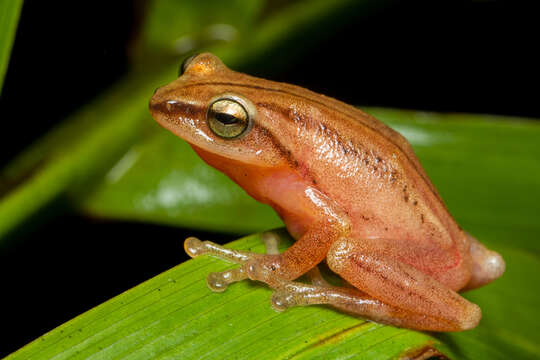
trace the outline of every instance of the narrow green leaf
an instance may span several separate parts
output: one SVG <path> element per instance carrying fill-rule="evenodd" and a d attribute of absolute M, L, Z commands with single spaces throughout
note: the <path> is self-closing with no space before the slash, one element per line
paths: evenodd
<path fill-rule="evenodd" d="M 280 313 L 273 312 L 269 302 L 271 291 L 261 284 L 244 281 L 233 285 L 224 293 L 212 293 L 206 286 L 205 278 L 209 272 L 229 269 L 235 266 L 207 256 L 188 261 L 124 293 L 53 330 L 11 355 L 7 359 L 154 359 L 170 358 L 193 359 L 221 359 L 225 358 L 246 359 L 340 359 L 353 357 L 363 359 L 388 359 L 425 346 L 431 346 L 454 358 L 489 359 L 534 359 L 540 356 L 536 327 L 539 311 L 540 292 L 530 286 L 540 265 L 539 259 L 518 249 L 502 246 L 498 248 L 508 262 L 508 273 L 494 283 L 464 295 L 482 307 L 484 316 L 479 327 L 474 330 L 460 333 L 430 334 L 371 323 L 321 306 L 299 307 Z M 253 235 L 231 243 L 230 247 L 258 252 L 265 252 L 259 235 Z M 286 241 L 281 244 L 281 251 L 291 243 Z"/>
<path fill-rule="evenodd" d="M 2 90 L 4 78 L 8 65 L 13 42 L 15 35 L 20 12 L 23 2 L 22 0 L 2 0 L 0 3 L 0 94 Z"/>
<path fill-rule="evenodd" d="M 421 333 L 414 333 L 405 344 L 397 344 L 391 339 L 408 331 L 370 323 L 321 307 L 296 308 L 281 314 L 275 313 L 269 305 L 270 290 L 263 286 L 246 282 L 237 283 L 224 293 L 214 294 L 206 287 L 205 278 L 210 271 L 220 271 L 233 267 L 216 259 L 203 257 L 182 264 L 84 314 L 43 336 L 11 356 L 7 359 L 128 358 L 134 359 L 165 358 L 198 359 L 203 358 L 276 359 L 295 356 L 304 357 L 308 351 L 320 354 L 325 349 L 324 342 L 342 342 L 349 346 L 352 341 L 359 347 L 354 351 L 371 351 L 373 345 L 377 345 L 378 353 L 393 356 L 413 346 L 424 344 L 429 337 Z M 234 248 L 251 249 L 258 252 L 265 251 L 259 236 L 252 236 L 232 243 Z"/>
<path fill-rule="evenodd" d="M 68 122 L 51 133 L 17 159 L 0 174 L 3 187 L 0 192 L 5 192 L 0 200 L 0 239 L 25 219 L 70 187 L 74 189 L 106 171 L 130 144 L 134 142 L 149 123 L 143 120 L 148 120 L 146 100 L 151 93 L 150 89 L 140 85 L 139 79 L 128 79 L 101 101 L 81 111 Z"/>

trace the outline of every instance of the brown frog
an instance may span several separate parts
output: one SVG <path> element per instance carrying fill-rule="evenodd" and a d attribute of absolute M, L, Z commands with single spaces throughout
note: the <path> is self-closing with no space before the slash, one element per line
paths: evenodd
<path fill-rule="evenodd" d="M 474 328 L 482 318 L 480 308 L 462 297 L 456 292 L 482 286 L 501 276 L 505 268 L 503 259 L 460 228 L 447 209 L 405 138 L 373 117 L 352 106 L 296 86 L 253 77 L 230 70 L 215 55 L 204 53 L 185 60 L 179 78 L 156 91 L 150 103 L 151 114 L 162 126 L 188 142 L 202 159 L 230 177 L 254 198 L 273 207 L 297 242 L 280 255 L 274 246 L 268 255 L 229 250 L 213 243 L 190 238 L 185 241 L 186 251 L 192 256 L 209 254 L 240 263 L 239 269 L 210 274 L 208 282 L 213 291 L 223 291 L 230 283 L 248 278 L 264 282 L 275 290 L 272 299 L 273 308 L 281 310 L 294 305 L 327 304 L 378 322 L 416 329 L 438 331 L 458 331 Z M 346 287 L 330 286 L 320 275 L 316 265 L 326 260 L 330 269 L 346 280 Z M 312 278 L 311 285 L 293 281 L 306 273 Z"/>

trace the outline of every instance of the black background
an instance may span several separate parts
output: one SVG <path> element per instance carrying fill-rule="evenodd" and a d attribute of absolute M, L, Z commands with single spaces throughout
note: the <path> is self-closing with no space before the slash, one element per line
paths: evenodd
<path fill-rule="evenodd" d="M 301 57 L 277 71 L 256 74 L 298 84 L 352 104 L 456 112 L 472 112 L 524 116 L 540 118 L 538 103 L 539 71 L 537 12 L 527 3 L 515 1 L 410 1 L 400 2 L 338 29 L 333 35 L 306 49 Z M 2 346 L 0 356 L 15 350 L 45 332 L 121 292 L 185 260 L 180 242 L 194 231 L 142 224 L 104 222 L 65 213 L 64 201 L 60 198 L 57 205 L 43 217 L 40 225 L 31 227 L 8 248 L 0 251 L 0 271 L 2 275 Z M 100 1 L 88 2 L 27 0 L 24 5 L 10 65 L 0 100 L 0 115 L 2 126 L 0 161 L 1 166 L 77 108 L 86 103 L 121 77 L 128 69 L 128 45 L 139 18 L 138 6 L 132 1 Z M 235 237 L 230 235 L 198 234 L 226 241 Z"/>

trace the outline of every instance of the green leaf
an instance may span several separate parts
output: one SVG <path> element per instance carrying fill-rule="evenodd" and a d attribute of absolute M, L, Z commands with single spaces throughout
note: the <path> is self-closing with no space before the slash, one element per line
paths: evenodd
<path fill-rule="evenodd" d="M 0 240 L 4 240 L 5 236 L 23 221 L 64 192 L 69 188 L 73 191 L 102 174 L 121 156 L 127 147 L 140 137 L 145 128 L 149 125 L 147 111 L 147 99 L 152 90 L 140 85 L 139 78 L 128 78 L 105 97 L 78 112 L 74 117 L 50 133 L 20 156 L 2 171 L 0 181 L 0 225 Z"/>
<path fill-rule="evenodd" d="M 540 293 L 530 287 L 540 263 L 538 257 L 508 246 L 499 246 L 499 250 L 507 261 L 508 271 L 502 278 L 487 286 L 464 295 L 482 307 L 484 316 L 478 328 L 463 333 L 430 334 L 376 324 L 320 306 L 296 307 L 279 314 L 273 311 L 269 302 L 271 291 L 263 285 L 246 281 L 234 284 L 224 293 L 213 293 L 206 286 L 205 278 L 209 272 L 226 270 L 235 266 L 207 256 L 188 261 L 118 296 L 44 335 L 6 359 L 114 359 L 118 358 L 143 359 L 153 358 L 210 359 L 234 358 L 239 359 L 310 359 L 317 358 L 332 359 L 353 357 L 363 359 L 384 359 L 393 358 L 418 348 L 433 347 L 454 358 L 487 359 L 534 359 L 540 356 L 536 322 L 540 315 L 538 307 Z M 253 235 L 231 243 L 229 247 L 259 252 L 265 252 L 259 235 Z M 283 249 L 291 243 L 285 240 L 280 247 Z"/>
<path fill-rule="evenodd" d="M 0 3 L 0 94 L 2 89 L 4 78 L 8 65 L 13 41 L 15 36 L 18 21 L 20 12 L 23 2 L 22 0 L 2 0 Z"/>
<path fill-rule="evenodd" d="M 189 2 L 173 0 L 153 0 L 148 7 L 138 46 L 140 50 L 136 53 L 137 61 L 147 61 L 154 62 L 160 58 L 172 58 L 177 62 L 178 57 L 197 49 L 207 48 L 213 45 L 238 42 L 247 37 L 256 25 L 255 21 L 260 16 L 265 0 L 253 0 L 248 2 L 241 0 L 222 1 L 218 0 L 209 0 L 198 2 Z"/>

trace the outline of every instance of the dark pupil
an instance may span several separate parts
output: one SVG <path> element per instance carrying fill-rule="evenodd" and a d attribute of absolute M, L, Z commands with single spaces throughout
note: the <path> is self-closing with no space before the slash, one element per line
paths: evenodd
<path fill-rule="evenodd" d="M 215 116 L 216 120 L 226 125 L 231 124 L 237 123 L 239 121 L 238 120 L 235 116 L 225 113 L 216 113 Z"/>

